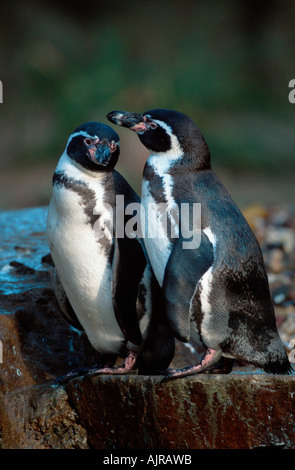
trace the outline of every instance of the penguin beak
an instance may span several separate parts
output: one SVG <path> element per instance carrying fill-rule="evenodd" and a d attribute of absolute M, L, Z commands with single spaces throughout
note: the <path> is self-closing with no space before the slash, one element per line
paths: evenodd
<path fill-rule="evenodd" d="M 105 145 L 100 145 L 100 146 L 96 148 L 94 152 L 90 152 L 90 157 L 94 163 L 97 163 L 103 166 L 107 166 L 110 160 L 111 156 L 111 152 L 109 146 Z"/>
<path fill-rule="evenodd" d="M 111 122 L 117 125 L 122 126 L 128 128 L 133 131 L 134 131 L 138 134 L 142 134 L 148 130 L 156 128 L 157 124 L 148 117 L 142 114 L 128 112 L 118 111 L 113 111 L 108 113 L 106 117 Z"/>
<path fill-rule="evenodd" d="M 113 141 L 109 142 L 105 141 L 100 142 L 99 139 L 93 139 L 90 144 L 85 142 L 87 147 L 88 157 L 95 163 L 97 163 L 103 166 L 107 166 L 113 154 L 117 148 L 117 144 Z"/>

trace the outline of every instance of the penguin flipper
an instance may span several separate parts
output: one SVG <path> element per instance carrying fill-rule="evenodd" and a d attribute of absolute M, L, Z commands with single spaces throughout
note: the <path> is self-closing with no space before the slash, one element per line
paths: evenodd
<path fill-rule="evenodd" d="M 166 300 L 166 309 L 169 322 L 172 329 L 177 339 L 184 342 L 190 341 L 190 304 L 198 282 L 207 270 L 212 266 L 214 259 L 213 247 L 207 236 L 202 231 L 201 242 L 198 248 L 184 249 L 183 246 L 184 239 L 180 236 L 176 241 L 167 263 L 164 276 L 163 287 L 164 293 Z"/>
<path fill-rule="evenodd" d="M 80 331 L 84 331 L 84 330 L 75 313 L 71 305 L 65 292 L 57 271 L 54 267 L 53 280 L 53 287 L 56 298 L 62 314 L 65 320 L 72 326 Z"/>
<path fill-rule="evenodd" d="M 115 238 L 114 243 L 114 251 L 112 277 L 112 285 L 113 307 L 118 324 L 128 340 L 134 344 L 139 345 L 142 343 L 142 336 L 140 331 L 136 305 L 138 293 L 139 284 L 146 266 L 146 258 L 142 247 L 138 239 L 125 237 L 123 238 Z"/>

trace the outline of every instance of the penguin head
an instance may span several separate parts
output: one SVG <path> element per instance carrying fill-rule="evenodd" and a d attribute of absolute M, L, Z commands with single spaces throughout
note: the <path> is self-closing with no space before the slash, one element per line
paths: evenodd
<path fill-rule="evenodd" d="M 190 117 L 180 112 L 164 109 L 157 109 L 148 111 L 142 114 L 117 111 L 113 111 L 106 116 L 112 123 L 126 127 L 136 132 L 143 145 L 154 155 L 160 155 L 164 157 L 166 155 L 173 156 L 177 159 L 182 158 L 187 160 L 199 168 L 210 168 L 210 154 L 208 146 L 203 136 Z"/>
<path fill-rule="evenodd" d="M 112 128 L 105 124 L 97 122 L 86 122 L 74 130 L 67 143 L 66 152 L 69 157 L 83 168 L 96 172 L 113 170 L 117 162 L 120 153 L 119 140 L 119 136 Z"/>

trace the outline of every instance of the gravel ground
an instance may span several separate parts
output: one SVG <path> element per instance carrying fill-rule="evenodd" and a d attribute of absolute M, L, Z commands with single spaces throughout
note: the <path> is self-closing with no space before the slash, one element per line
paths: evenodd
<path fill-rule="evenodd" d="M 293 351 L 295 340 L 295 208 L 284 206 L 285 207 L 256 205 L 248 207 L 244 210 L 244 214 L 255 233 L 260 243 L 264 257 L 269 278 L 270 288 L 272 293 L 279 330 L 282 339 L 287 349 L 291 352 L 290 359 L 292 359 Z"/>

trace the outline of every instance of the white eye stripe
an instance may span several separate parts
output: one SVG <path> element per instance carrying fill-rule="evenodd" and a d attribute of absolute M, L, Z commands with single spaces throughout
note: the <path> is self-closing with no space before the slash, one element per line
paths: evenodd
<path fill-rule="evenodd" d="M 71 134 L 70 136 L 67 143 L 67 148 L 68 146 L 72 140 L 74 138 L 78 136 L 82 136 L 86 138 L 90 138 L 91 140 L 96 139 L 100 140 L 99 139 L 99 137 L 95 135 L 96 136 L 92 136 L 85 131 L 81 131 Z"/>
<path fill-rule="evenodd" d="M 153 121 L 163 128 L 165 131 L 166 129 L 167 134 L 170 136 L 174 135 L 173 134 L 172 128 L 167 124 L 164 122 L 159 120 L 153 119 Z"/>
<path fill-rule="evenodd" d="M 96 139 L 100 140 L 100 139 L 96 134 L 95 136 L 91 135 L 85 131 L 78 131 L 80 132 L 76 132 L 72 134 L 71 134 L 68 140 L 66 147 L 66 149 L 72 140 L 74 138 L 78 136 L 82 136 L 86 138 L 90 138 L 92 140 Z M 120 146 L 120 142 L 118 141 L 119 142 L 114 141 L 114 143 L 118 146 Z"/>

